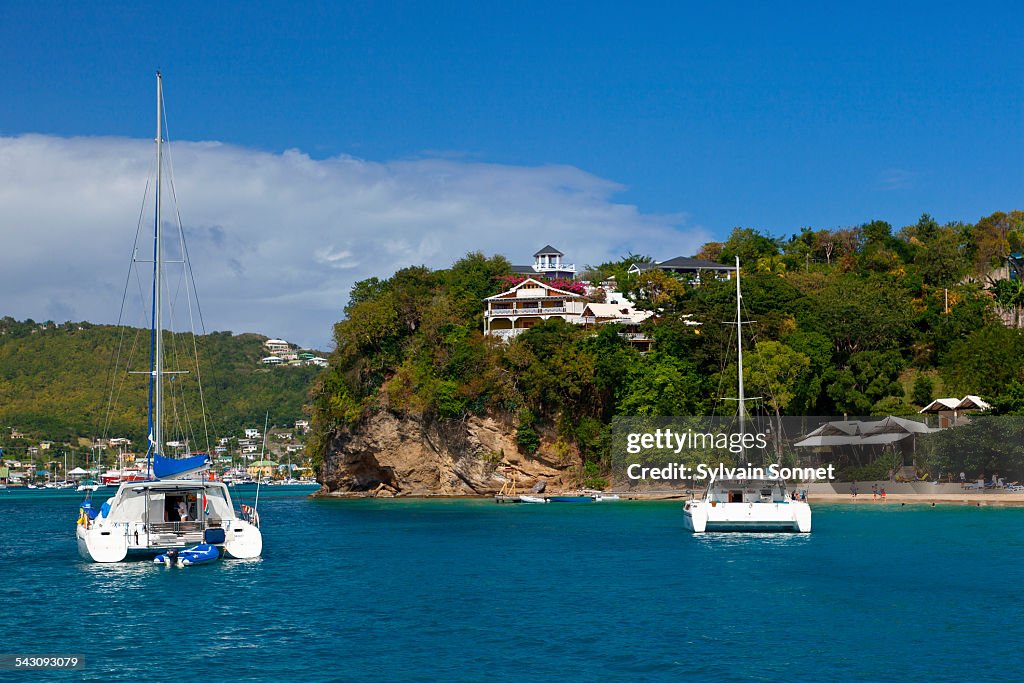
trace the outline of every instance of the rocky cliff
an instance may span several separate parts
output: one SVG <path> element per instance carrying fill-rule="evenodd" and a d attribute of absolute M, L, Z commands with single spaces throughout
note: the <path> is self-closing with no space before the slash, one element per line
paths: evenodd
<path fill-rule="evenodd" d="M 527 490 L 543 480 L 549 489 L 557 490 L 569 485 L 573 478 L 575 459 L 565 457 L 566 463 L 547 457 L 544 445 L 536 456 L 528 457 L 519 452 L 515 440 L 515 428 L 491 417 L 470 416 L 462 420 L 427 421 L 420 417 L 402 417 L 383 411 L 368 418 L 354 430 L 345 430 L 334 434 L 328 442 L 320 478 L 330 493 L 376 495 L 485 495 L 497 492 L 514 475 L 520 491 Z"/>

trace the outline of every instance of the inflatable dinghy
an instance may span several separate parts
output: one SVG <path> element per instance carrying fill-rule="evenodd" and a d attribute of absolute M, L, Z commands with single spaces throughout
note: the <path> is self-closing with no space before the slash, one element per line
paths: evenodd
<path fill-rule="evenodd" d="M 183 567 L 207 563 L 217 560 L 220 556 L 220 550 L 214 545 L 204 543 L 195 546 L 191 548 L 179 551 L 171 550 L 163 554 L 157 555 L 154 559 L 154 563 L 161 563 L 168 567 L 173 566 Z"/>

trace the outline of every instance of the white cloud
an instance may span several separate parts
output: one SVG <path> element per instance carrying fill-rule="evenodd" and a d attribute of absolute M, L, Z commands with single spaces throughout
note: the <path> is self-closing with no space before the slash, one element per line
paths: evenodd
<path fill-rule="evenodd" d="M 514 263 L 529 263 L 536 249 L 550 242 L 580 267 L 635 252 L 662 258 L 692 254 L 708 236 L 701 229 L 682 229 L 683 216 L 642 214 L 636 207 L 612 201 L 622 186 L 569 166 L 519 167 L 440 158 L 374 162 L 343 156 L 317 161 L 294 149 L 278 154 L 208 142 L 175 142 L 172 148 L 175 187 L 208 330 L 253 331 L 326 349 L 353 282 L 372 276 L 386 277 L 408 264 L 444 267 L 471 250 L 503 254 Z M 115 320 L 153 154 L 151 141 L 119 138 L 67 138 L 27 135 L 0 139 L 0 289 L 4 294 L 0 314 L 24 318 L 110 322 Z M 145 210 L 139 256 L 146 259 L 149 210 Z M 174 220 L 169 202 L 166 220 Z"/>

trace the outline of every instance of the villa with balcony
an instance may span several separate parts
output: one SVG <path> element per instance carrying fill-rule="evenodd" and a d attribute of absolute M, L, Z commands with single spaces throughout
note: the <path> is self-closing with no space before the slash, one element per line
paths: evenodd
<path fill-rule="evenodd" d="M 547 319 L 559 318 L 571 323 L 578 323 L 586 303 L 583 296 L 559 289 L 533 278 L 528 278 L 507 291 L 485 299 L 486 309 L 484 315 L 484 333 L 508 340 Z"/>

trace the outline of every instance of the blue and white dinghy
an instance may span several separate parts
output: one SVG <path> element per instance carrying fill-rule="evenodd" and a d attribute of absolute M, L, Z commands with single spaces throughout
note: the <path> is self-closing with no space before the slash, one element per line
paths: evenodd
<path fill-rule="evenodd" d="M 191 548 L 179 551 L 171 550 L 154 558 L 154 562 L 163 564 L 168 567 L 174 566 L 181 567 L 192 566 L 214 562 L 220 558 L 220 551 L 218 547 L 207 543 L 202 543 Z"/>

